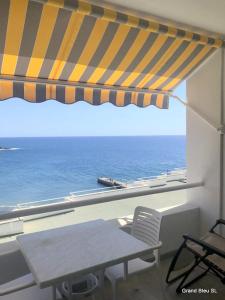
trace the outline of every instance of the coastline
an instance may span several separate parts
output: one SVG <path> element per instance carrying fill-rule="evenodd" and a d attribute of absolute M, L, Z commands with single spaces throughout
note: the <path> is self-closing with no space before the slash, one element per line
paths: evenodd
<path fill-rule="evenodd" d="M 6 148 L 23 149 L 18 151 L 6 150 L 1 151 L 0 172 L 0 187 L 2 195 L 1 204 L 7 205 L 38 201 L 51 198 L 64 197 L 75 191 L 81 191 L 93 189 L 98 189 L 102 187 L 97 182 L 97 177 L 110 177 L 125 182 L 131 182 L 141 178 L 160 176 L 168 171 L 186 167 L 185 156 L 185 145 L 186 141 L 184 136 L 147 136 L 136 137 L 132 136 L 130 137 L 90 137 L 40 138 L 24 138 L 0 139 L 0 144 Z"/>

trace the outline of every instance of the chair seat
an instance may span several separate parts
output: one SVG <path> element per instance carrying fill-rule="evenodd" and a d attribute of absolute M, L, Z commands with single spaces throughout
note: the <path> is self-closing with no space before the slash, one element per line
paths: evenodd
<path fill-rule="evenodd" d="M 19 246 L 16 240 L 14 241 L 7 242 L 5 243 L 1 243 L 0 246 L 0 256 L 3 255 L 7 255 L 13 252 L 19 251 Z"/>
<path fill-rule="evenodd" d="M 31 273 L 27 265 L 23 255 L 21 252 L 18 244 L 17 241 L 13 241 L 9 242 L 0 244 L 0 270 L 5 270 L 0 272 L 0 286 L 6 284 L 4 283 L 9 283 L 27 275 Z"/>
<path fill-rule="evenodd" d="M 17 291 L 21 289 L 27 288 L 32 286 L 35 285 L 35 282 L 33 277 L 31 273 L 30 273 L 26 275 L 25 275 L 6 283 L 0 285 L 0 296 L 2 296 L 10 293 L 10 294 L 15 291 Z"/>
<path fill-rule="evenodd" d="M 146 270 L 149 269 L 155 265 L 156 264 L 155 260 L 154 262 L 147 262 L 139 258 L 131 260 L 128 263 L 128 275 L 130 275 L 138 273 Z M 119 280 L 124 278 L 124 265 L 122 262 L 121 264 L 115 265 L 111 267 L 107 268 L 105 273 L 107 277 L 111 280 Z"/>
<path fill-rule="evenodd" d="M 36 286 L 34 286 L 11 294 L 1 297 L 1 300 L 51 300 L 53 296 L 52 292 L 52 288 L 40 289 Z M 57 297 L 57 299 L 61 299 L 59 298 Z"/>
<path fill-rule="evenodd" d="M 224 251 L 225 247 L 225 238 L 215 233 L 211 233 L 211 232 L 201 239 L 204 241 L 216 248 L 222 251 Z M 208 261 L 214 265 L 215 267 L 223 272 L 225 272 L 225 259 L 218 255 L 214 254 L 208 256 L 207 257 L 205 260 Z M 205 254 L 205 250 L 199 245 L 193 242 L 188 242 L 187 245 L 189 249 L 198 255 L 202 256 Z"/>

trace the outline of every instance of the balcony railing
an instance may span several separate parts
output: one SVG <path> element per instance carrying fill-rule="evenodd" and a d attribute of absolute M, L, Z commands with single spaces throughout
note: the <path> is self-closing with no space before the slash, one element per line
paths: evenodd
<path fill-rule="evenodd" d="M 13 218 L 26 216 L 45 213 L 57 211 L 79 207 L 108 202 L 143 196 L 166 192 L 175 191 L 204 186 L 204 183 L 200 181 L 198 182 L 182 183 L 178 185 L 170 185 L 162 187 L 152 187 L 146 186 L 136 187 L 130 187 L 118 190 L 118 189 L 109 190 L 101 191 L 96 191 L 91 193 L 87 193 L 77 196 L 73 194 L 68 197 L 62 198 L 57 198 L 34 202 L 25 203 L 18 206 L 6 208 L 0 215 L 0 220 L 5 220 Z M 64 200 L 59 202 L 54 202 L 59 199 Z"/>
<path fill-rule="evenodd" d="M 27 208 L 36 207 L 49 204 L 62 203 L 69 200 L 71 201 L 72 198 L 80 196 L 88 196 L 110 192 L 114 190 L 118 191 L 118 188 L 114 186 L 110 187 L 106 187 L 100 188 L 100 187 L 93 189 L 80 190 L 71 192 L 66 196 L 57 197 L 45 199 L 20 203 L 12 205 L 0 205 L 0 212 L 10 211 L 15 210 Z M 186 179 L 186 170 L 177 168 L 172 171 L 168 171 L 158 176 L 153 176 L 137 178 L 137 180 L 130 180 L 126 178 L 120 179 L 121 182 L 123 182 L 126 189 L 136 187 L 134 188 L 144 187 L 148 187 L 152 188 L 165 186 L 168 183 L 175 181 L 181 182 L 185 183 Z"/>

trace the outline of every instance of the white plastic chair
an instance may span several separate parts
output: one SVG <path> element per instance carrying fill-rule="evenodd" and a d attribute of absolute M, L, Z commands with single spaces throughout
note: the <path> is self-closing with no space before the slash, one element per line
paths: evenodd
<path fill-rule="evenodd" d="M 138 206 L 135 210 L 134 214 L 133 223 L 131 229 L 131 235 L 140 240 L 144 242 L 152 247 L 152 253 L 149 254 L 148 257 L 134 259 L 111 267 L 107 268 L 105 272 L 106 277 L 111 281 L 113 292 L 113 299 L 116 300 L 117 296 L 117 284 L 119 280 L 124 279 L 130 275 L 137 274 L 140 272 L 145 271 L 151 268 L 159 263 L 159 255 L 158 250 L 162 245 L 159 239 L 161 219 L 161 214 L 155 210 L 146 207 Z M 148 261 L 143 260 L 148 258 Z"/>
<path fill-rule="evenodd" d="M 13 242 L 8 242 L 0 245 L 0 271 L 1 269 L 0 278 L 0 296 L 8 295 L 20 290 L 25 289 L 34 285 L 36 285 L 32 275 L 29 270 L 27 266 L 23 256 L 16 241 L 11 241 Z M 1 271 L 4 270 L 4 272 Z"/>
<path fill-rule="evenodd" d="M 26 288 L 22 290 L 14 292 L 4 296 L 0 297 L 1 300 L 49 300 L 53 299 L 53 290 L 50 286 L 50 288 L 40 289 L 37 285 L 29 288 Z M 62 297 L 58 298 L 56 299 L 62 299 L 60 298 Z"/>
<path fill-rule="evenodd" d="M 36 284 L 32 274 L 31 274 L 18 245 L 17 241 L 14 241 L 0 244 L 0 298 L 2 300 L 49 300 L 53 298 L 53 288 L 40 289 Z M 1 271 L 4 270 L 4 272 Z"/>

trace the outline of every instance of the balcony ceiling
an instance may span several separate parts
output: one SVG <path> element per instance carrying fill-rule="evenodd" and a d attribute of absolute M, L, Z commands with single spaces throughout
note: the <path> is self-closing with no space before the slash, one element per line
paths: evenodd
<path fill-rule="evenodd" d="M 225 36 L 225 19 L 224 15 L 225 9 L 225 0 L 214 0 L 216 1 L 208 0 L 168 0 L 111 0 L 106 0 L 105 2 L 110 4 L 117 5 L 133 10 L 138 11 L 143 14 L 148 14 L 160 17 L 168 20 L 175 21 L 182 24 L 195 27 L 215 33 L 219 33 Z M 98 0 L 94 2 L 99 2 Z"/>

